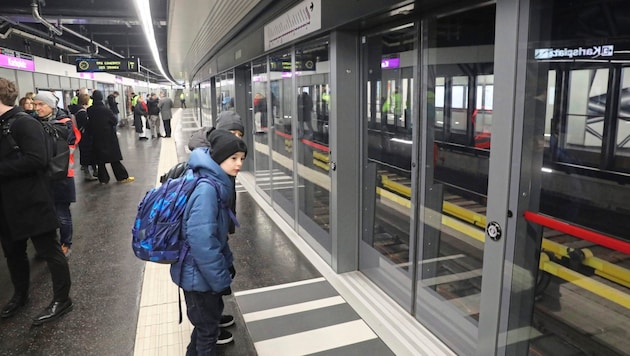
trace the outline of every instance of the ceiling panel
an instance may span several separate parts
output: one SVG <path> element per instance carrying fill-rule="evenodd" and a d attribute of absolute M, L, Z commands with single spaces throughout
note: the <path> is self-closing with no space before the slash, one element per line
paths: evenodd
<path fill-rule="evenodd" d="M 110 57 L 133 57 L 140 58 L 141 65 L 151 71 L 147 74 L 153 78 L 161 77 L 158 70 L 138 20 L 138 15 L 132 0 L 70 0 L 58 1 L 0 0 L 0 46 L 51 59 L 72 63 L 77 56 L 88 56 L 104 58 Z M 154 23 L 154 31 L 164 69 L 168 68 L 166 51 L 167 27 L 167 0 L 150 0 L 150 9 Z M 42 17 L 62 33 L 54 34 L 49 28 L 37 21 L 33 15 L 33 3 Z M 137 77 L 146 78 L 147 72 Z"/>

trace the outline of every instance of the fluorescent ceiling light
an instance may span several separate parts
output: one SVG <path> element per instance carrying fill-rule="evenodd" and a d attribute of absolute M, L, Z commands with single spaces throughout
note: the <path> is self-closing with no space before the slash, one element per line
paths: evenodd
<path fill-rule="evenodd" d="M 177 86 L 181 85 L 171 80 L 164 70 L 162 65 L 157 46 L 154 32 L 149 0 L 135 0 L 134 2 L 138 16 L 142 25 L 143 29 L 147 42 L 150 46 L 151 52 L 160 72 L 163 76 L 166 79 Z"/>

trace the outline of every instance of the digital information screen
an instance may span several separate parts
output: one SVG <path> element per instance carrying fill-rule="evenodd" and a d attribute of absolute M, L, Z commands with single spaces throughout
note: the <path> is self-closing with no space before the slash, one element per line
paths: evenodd
<path fill-rule="evenodd" d="M 76 61 L 76 69 L 78 73 L 85 72 L 139 72 L 139 58 L 133 58 L 78 58 Z"/>

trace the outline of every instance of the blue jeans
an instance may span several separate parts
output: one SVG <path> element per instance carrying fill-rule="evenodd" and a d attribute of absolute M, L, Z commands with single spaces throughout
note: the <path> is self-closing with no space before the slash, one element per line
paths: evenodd
<path fill-rule="evenodd" d="M 61 202 L 59 203 L 55 203 L 55 207 L 60 226 L 60 243 L 68 246 L 72 244 L 73 226 L 72 222 L 72 218 L 70 208 L 70 203 L 65 203 Z"/>
<path fill-rule="evenodd" d="M 219 323 L 224 306 L 222 295 L 209 292 L 192 292 L 184 291 L 184 293 L 187 309 L 187 315 L 194 328 L 191 335 L 191 340 L 187 348 L 186 356 L 196 355 L 201 356 L 212 356 L 216 355 L 216 343 L 219 333 Z"/>

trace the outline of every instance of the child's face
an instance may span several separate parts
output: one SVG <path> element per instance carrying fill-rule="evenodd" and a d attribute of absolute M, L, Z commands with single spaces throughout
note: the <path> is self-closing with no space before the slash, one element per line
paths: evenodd
<path fill-rule="evenodd" d="M 245 152 L 237 152 L 222 162 L 220 166 L 228 175 L 232 176 L 236 176 L 239 172 L 242 166 L 243 162 L 245 158 Z"/>

